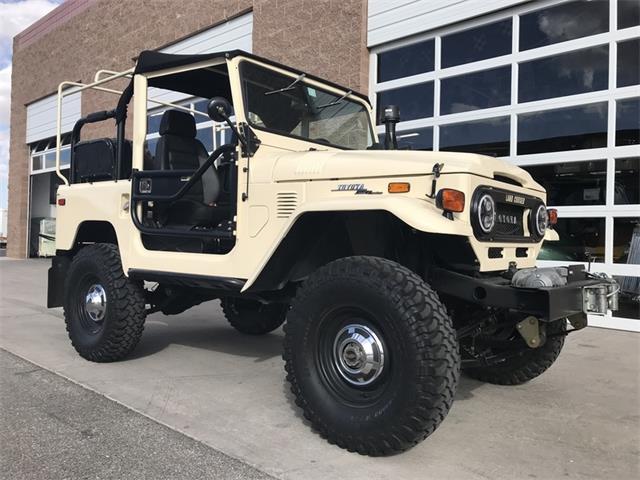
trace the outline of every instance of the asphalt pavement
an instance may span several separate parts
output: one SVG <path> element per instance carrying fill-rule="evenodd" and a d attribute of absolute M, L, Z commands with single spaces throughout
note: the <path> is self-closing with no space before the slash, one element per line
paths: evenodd
<path fill-rule="evenodd" d="M 0 472 L 10 478 L 23 478 L 39 472 L 41 478 L 83 478 L 77 473 L 86 471 L 88 478 L 163 478 L 227 477 L 227 467 L 239 476 L 268 474 L 280 479 L 326 480 L 331 479 L 482 479 L 640 479 L 640 334 L 591 328 L 570 335 L 558 362 L 542 376 L 522 386 L 500 387 L 462 378 L 449 416 L 432 436 L 406 453 L 384 458 L 369 458 L 350 453 L 328 443 L 310 429 L 291 397 L 281 361 L 282 331 L 259 337 L 246 337 L 234 331 L 226 322 L 216 301 L 207 303 L 176 316 L 150 315 L 140 344 L 129 359 L 111 364 L 94 364 L 81 359 L 69 344 L 60 309 L 45 308 L 47 260 L 20 261 L 0 259 L 0 347 L 54 373 L 47 373 L 32 367 L 2 367 L 3 394 L 0 455 L 12 454 Z M 46 393 L 38 378 L 61 383 L 76 396 L 66 400 Z M 91 405 L 97 403 L 110 412 L 104 422 Z M 180 456 L 189 457 L 194 474 L 181 469 Z M 60 376 L 95 392 L 79 391 Z M 47 447 L 36 447 L 41 435 L 56 434 L 43 442 Z M 81 459 L 88 463 L 83 470 L 72 470 Z M 19 408 L 14 404 L 25 404 L 24 414 L 15 421 Z M 40 471 L 18 470 L 18 463 Z M 50 420 L 47 410 L 65 421 Z M 26 389 L 23 394 L 3 391 Z M 112 399 L 128 408 L 112 405 Z M 90 470 L 93 461 L 99 470 Z"/>

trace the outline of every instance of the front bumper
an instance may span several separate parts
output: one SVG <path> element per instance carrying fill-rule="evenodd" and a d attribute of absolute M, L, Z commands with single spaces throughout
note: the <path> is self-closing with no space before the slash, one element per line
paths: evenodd
<path fill-rule="evenodd" d="M 541 321 L 552 321 L 579 315 L 584 316 L 588 314 L 605 315 L 608 310 L 617 310 L 619 288 L 615 280 L 600 274 L 592 274 L 585 271 L 583 266 L 571 266 L 554 269 L 527 269 L 518 271 L 519 279 L 514 275 L 472 277 L 467 275 L 442 269 L 434 269 L 430 279 L 432 285 L 440 294 L 452 296 L 481 306 L 512 310 L 534 316 Z M 560 272 L 559 279 L 549 282 L 538 282 L 546 286 L 538 286 L 535 281 L 539 277 L 538 272 L 552 273 L 551 270 Z M 525 281 L 518 280 L 527 277 Z"/>

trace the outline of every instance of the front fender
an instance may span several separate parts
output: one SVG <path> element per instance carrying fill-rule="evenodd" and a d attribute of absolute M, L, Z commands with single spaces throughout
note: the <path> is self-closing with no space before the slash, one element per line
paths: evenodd
<path fill-rule="evenodd" d="M 271 245 L 253 275 L 249 277 L 242 290 L 248 290 L 260 275 L 276 250 L 299 219 L 305 214 L 321 212 L 325 213 L 336 212 L 373 211 L 385 211 L 391 214 L 410 227 L 421 232 L 448 235 L 473 236 L 473 232 L 469 223 L 459 218 L 449 219 L 443 216 L 441 210 L 425 200 L 408 197 L 395 197 L 371 195 L 361 195 L 346 201 L 342 199 L 332 199 L 314 202 L 308 202 L 300 206 L 292 216 L 290 221 L 278 236 L 278 241 Z"/>

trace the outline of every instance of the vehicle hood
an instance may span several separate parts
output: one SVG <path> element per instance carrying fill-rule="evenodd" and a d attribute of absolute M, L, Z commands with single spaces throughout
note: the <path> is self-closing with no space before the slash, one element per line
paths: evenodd
<path fill-rule="evenodd" d="M 332 180 L 345 179 L 360 179 L 382 177 L 398 177 L 418 175 L 431 175 L 434 164 L 442 164 L 441 174 L 462 173 L 473 174 L 488 178 L 503 177 L 519 182 L 523 187 L 544 192 L 543 187 L 533 180 L 529 173 L 518 167 L 496 158 L 477 154 L 449 152 L 397 151 L 324 151 L 290 152 L 279 154 L 274 166 L 273 180 L 277 182 L 284 181 Z"/>

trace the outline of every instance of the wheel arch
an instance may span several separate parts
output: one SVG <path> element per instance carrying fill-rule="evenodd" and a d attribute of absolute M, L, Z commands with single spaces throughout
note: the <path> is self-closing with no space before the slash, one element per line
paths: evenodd
<path fill-rule="evenodd" d="M 287 232 L 255 275 L 246 282 L 243 292 L 275 291 L 285 288 L 287 284 L 301 280 L 318 268 L 336 259 L 356 255 L 363 255 L 384 258 L 398 262 L 422 276 L 425 272 L 425 268 L 432 260 L 433 253 L 439 251 L 443 241 L 460 243 L 459 254 L 469 256 L 468 261 L 475 257 L 464 235 L 437 234 L 418 230 L 391 211 L 382 209 L 334 211 L 307 211 L 297 217 Z"/>

